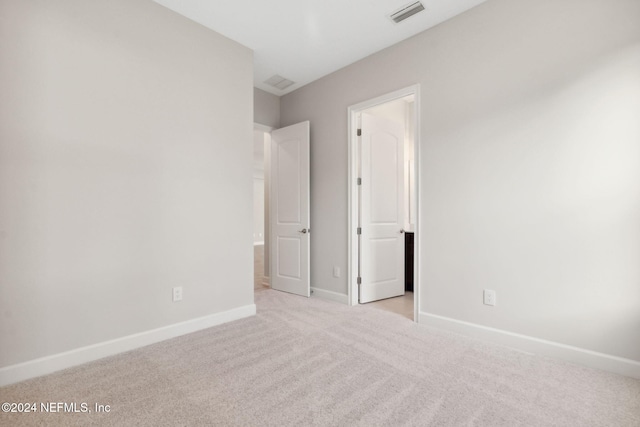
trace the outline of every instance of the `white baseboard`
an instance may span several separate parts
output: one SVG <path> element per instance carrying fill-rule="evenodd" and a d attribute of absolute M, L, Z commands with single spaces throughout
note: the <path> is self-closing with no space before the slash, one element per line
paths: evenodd
<path fill-rule="evenodd" d="M 604 370 L 626 376 L 640 379 L 640 362 L 559 343 L 497 329 L 424 312 L 420 312 L 419 319 L 420 324 L 436 327 L 509 347 L 526 352 L 564 360 L 573 363 Z"/>
<path fill-rule="evenodd" d="M 5 367 L 0 368 L 0 386 L 3 386 L 36 377 L 44 375 L 99 359 L 135 349 L 221 324 L 251 316 L 256 314 L 256 308 L 255 304 L 245 306 L 222 312 L 127 336 L 79 348 L 65 352 Z"/>
<path fill-rule="evenodd" d="M 311 287 L 311 296 L 327 300 L 329 300 L 343 304 L 348 305 L 348 297 L 347 295 L 314 287 Z"/>

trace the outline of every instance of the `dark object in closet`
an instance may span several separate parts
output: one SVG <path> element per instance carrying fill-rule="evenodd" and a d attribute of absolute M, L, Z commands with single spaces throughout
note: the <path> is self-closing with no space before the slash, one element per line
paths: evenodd
<path fill-rule="evenodd" d="M 414 232 L 405 232 L 405 291 L 413 292 L 414 286 Z"/>

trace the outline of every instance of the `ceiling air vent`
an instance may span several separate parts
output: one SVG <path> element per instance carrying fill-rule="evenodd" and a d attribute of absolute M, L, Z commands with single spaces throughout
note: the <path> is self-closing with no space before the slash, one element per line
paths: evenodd
<path fill-rule="evenodd" d="M 419 1 L 403 7 L 402 8 L 389 16 L 395 23 L 399 23 L 404 20 L 426 9 Z"/>
<path fill-rule="evenodd" d="M 283 90 L 296 83 L 283 77 L 278 75 L 275 75 L 270 78 L 263 83 L 265 83 L 269 85 L 278 89 Z"/>

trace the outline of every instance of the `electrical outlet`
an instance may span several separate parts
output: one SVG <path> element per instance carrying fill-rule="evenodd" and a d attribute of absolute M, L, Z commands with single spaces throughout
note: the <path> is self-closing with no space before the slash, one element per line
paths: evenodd
<path fill-rule="evenodd" d="M 180 287 L 174 287 L 173 290 L 173 302 L 177 302 L 182 300 L 183 298 L 183 289 L 180 285 Z"/>
<path fill-rule="evenodd" d="M 339 278 L 341 274 L 340 268 L 338 266 L 334 266 L 333 269 L 333 275 L 335 278 Z"/>
<path fill-rule="evenodd" d="M 496 304 L 496 292 L 493 290 L 489 290 L 485 289 L 483 293 L 484 301 L 484 305 L 495 306 Z"/>

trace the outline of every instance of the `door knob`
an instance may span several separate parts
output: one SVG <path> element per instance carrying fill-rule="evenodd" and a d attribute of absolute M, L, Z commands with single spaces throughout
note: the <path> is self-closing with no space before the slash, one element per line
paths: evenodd
<path fill-rule="evenodd" d="M 311 231 L 310 230 L 310 229 L 303 228 L 302 230 L 299 230 L 300 233 L 305 234 Z"/>
<path fill-rule="evenodd" d="M 406 230 L 402 229 L 400 231 L 401 235 L 403 233 L 405 233 L 405 231 Z"/>

